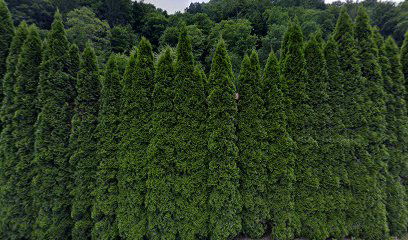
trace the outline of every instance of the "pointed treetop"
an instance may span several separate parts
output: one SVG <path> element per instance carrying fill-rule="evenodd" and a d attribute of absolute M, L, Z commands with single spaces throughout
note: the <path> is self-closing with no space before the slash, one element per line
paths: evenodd
<path fill-rule="evenodd" d="M 242 62 L 239 77 L 239 85 L 243 85 L 248 84 L 248 81 L 251 81 L 251 61 L 248 55 L 245 55 Z"/>
<path fill-rule="evenodd" d="M 69 46 L 69 44 L 65 31 L 61 13 L 57 10 L 54 16 L 54 20 L 52 24 L 50 32 L 48 34 L 48 38 L 47 36 L 49 46 L 51 51 L 49 52 L 52 56 L 52 58 L 56 58 L 58 59 L 64 57 L 65 54 Z"/>
<path fill-rule="evenodd" d="M 8 55 L 10 44 L 11 41 L 14 34 L 14 27 L 12 19 L 11 14 L 4 0 L 0 0 L 0 78 L 1 80 L 6 71 L 6 60 Z"/>
<path fill-rule="evenodd" d="M 356 17 L 355 32 L 355 38 L 359 40 L 362 39 L 369 39 L 372 35 L 372 31 L 370 21 L 370 19 L 365 8 L 363 7 L 359 7 L 358 12 L 357 19 Z"/>
<path fill-rule="evenodd" d="M 157 65 L 156 76 L 155 81 L 157 84 L 161 84 L 165 86 L 168 86 L 172 84 L 172 79 L 165 77 L 162 76 L 166 76 L 170 75 L 174 72 L 173 65 L 173 61 L 174 61 L 172 53 L 170 47 L 166 47 L 164 51 L 160 54 Z"/>
<path fill-rule="evenodd" d="M 260 74 L 260 72 L 261 70 L 259 58 L 258 54 L 256 50 L 253 50 L 251 53 L 250 57 L 251 67 L 252 65 L 252 70 L 256 72 L 253 72 L 258 75 L 257 77 L 260 77 L 261 72 Z"/>
<path fill-rule="evenodd" d="M 177 65 L 178 71 L 182 70 L 183 71 L 188 72 L 186 71 L 193 72 L 194 64 L 192 49 L 192 46 L 190 38 L 188 35 L 187 28 L 183 25 L 180 32 L 179 41 L 177 47 Z"/>
<path fill-rule="evenodd" d="M 336 27 L 334 33 L 334 39 L 338 42 L 342 42 L 342 39 L 346 39 L 351 36 L 352 36 L 353 32 L 353 25 L 351 17 L 348 15 L 347 10 L 344 6 L 341 10 L 340 15 L 337 21 Z"/>
<path fill-rule="evenodd" d="M 279 77 L 279 62 L 277 57 L 273 50 L 270 53 L 265 66 L 263 80 L 264 78 L 264 88 L 272 84 L 276 84 L 279 82 L 271 82 L 274 81 L 278 81 Z"/>
<path fill-rule="evenodd" d="M 226 48 L 226 44 L 224 40 L 220 39 L 218 43 L 212 60 L 212 64 L 211 71 L 209 76 L 209 80 L 210 86 L 216 84 L 221 84 L 226 76 L 227 78 L 228 76 L 229 81 L 233 86 L 233 82 L 234 74 L 233 75 L 231 60 Z M 208 89 L 212 89 L 211 87 Z"/>

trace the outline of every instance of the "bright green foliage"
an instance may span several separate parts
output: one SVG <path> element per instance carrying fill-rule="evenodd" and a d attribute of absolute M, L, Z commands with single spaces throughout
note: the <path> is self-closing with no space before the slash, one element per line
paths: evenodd
<path fill-rule="evenodd" d="M 0 0 L 0 79 L 2 80 L 6 72 L 6 66 L 7 58 L 9 53 L 9 49 L 14 33 L 14 27 L 10 12 L 4 0 Z M 0 85 L 0 102 L 2 99 L 2 95 L 3 97 L 1 83 Z"/>
<path fill-rule="evenodd" d="M 241 218 L 242 202 L 238 187 L 239 187 L 239 170 L 237 166 L 238 158 L 237 136 L 235 123 L 237 116 L 237 104 L 235 98 L 236 90 L 233 81 L 233 75 L 231 62 L 224 41 L 221 39 L 217 46 L 213 59 L 209 80 L 210 84 L 208 102 L 209 117 L 207 121 L 209 159 L 208 192 L 209 230 L 209 236 L 215 240 L 224 240 L 229 239 L 237 235 L 241 229 Z"/>
<path fill-rule="evenodd" d="M 71 199 L 69 194 L 69 190 L 72 174 L 69 163 L 69 139 L 72 114 L 73 96 L 75 96 L 73 89 L 71 78 L 67 69 L 69 61 L 68 51 L 69 45 L 66 37 L 61 15 L 58 11 L 55 15 L 55 19 L 47 38 L 47 44 L 44 50 L 42 66 L 41 67 L 39 93 L 40 112 L 36 122 L 35 143 L 35 148 L 33 190 L 34 204 L 38 213 L 34 227 L 32 239 L 68 239 L 70 235 L 72 223 L 71 216 Z"/>
<path fill-rule="evenodd" d="M 387 204 L 388 222 L 391 234 L 394 236 L 402 236 L 406 233 L 408 224 L 407 193 L 407 188 L 403 181 L 407 176 L 407 163 L 406 159 L 408 154 L 407 131 L 408 127 L 407 108 L 405 100 L 406 92 L 399 50 L 394 40 L 388 38 L 385 43 L 380 49 L 380 60 L 382 71 L 384 78 L 384 87 L 388 95 L 386 104 L 388 109 L 386 117 L 388 125 L 387 128 L 387 134 L 388 138 L 386 144 L 389 150 L 390 155 L 388 165 L 389 174 L 387 184 Z"/>
<path fill-rule="evenodd" d="M 189 240 L 196 239 L 200 236 L 205 236 L 207 232 L 206 225 L 208 214 L 206 207 L 207 197 L 207 187 L 204 183 L 207 178 L 207 154 L 206 147 L 207 139 L 205 125 L 207 116 L 206 111 L 206 104 L 204 92 L 204 79 L 201 79 L 201 74 L 195 68 L 192 51 L 191 42 L 185 26 L 181 30 L 177 51 L 175 73 L 174 107 L 176 114 L 177 121 L 174 131 L 174 146 L 176 153 L 174 166 L 177 173 L 175 177 L 175 217 L 177 224 L 177 229 L 179 238 Z"/>
<path fill-rule="evenodd" d="M 12 41 L 8 57 L 7 58 L 7 71 L 2 83 L 3 85 L 3 94 L 2 105 L 0 110 L 2 126 L 0 138 L 0 155 L 1 163 L 0 182 L 1 186 L 0 197 L 0 213 L 1 237 L 8 239 L 9 234 L 12 235 L 14 226 L 13 220 L 15 215 L 20 214 L 13 209 L 14 201 L 12 196 L 14 191 L 15 171 L 16 156 L 15 139 L 12 134 L 13 132 L 13 126 L 12 122 L 15 110 L 14 101 L 15 94 L 14 91 L 14 86 L 16 81 L 15 74 L 16 68 L 18 64 L 18 60 L 22 46 L 28 34 L 27 24 L 23 21 L 17 29 Z"/>
<path fill-rule="evenodd" d="M 355 41 L 353 34 L 353 25 L 349 16 L 343 8 L 337 23 L 334 35 L 339 47 L 339 53 L 341 76 L 343 84 L 343 94 L 340 105 L 343 111 L 342 121 L 344 125 L 343 135 L 347 138 L 345 167 L 347 167 L 348 181 L 344 194 L 348 208 L 346 214 L 349 233 L 354 236 L 358 236 L 366 238 L 382 239 L 386 232 L 386 227 L 383 226 L 383 222 L 379 222 L 380 227 L 376 229 L 372 227 L 373 219 L 378 219 L 377 216 L 383 214 L 377 197 L 371 198 L 378 195 L 378 183 L 376 177 L 372 176 L 372 170 L 375 164 L 368 152 L 368 142 L 367 135 L 369 130 L 367 120 L 369 117 L 370 102 L 365 91 L 366 82 L 361 73 Z"/>
<path fill-rule="evenodd" d="M 314 151 L 316 144 L 310 133 L 309 121 L 312 116 L 312 111 L 310 106 L 307 101 L 308 99 L 305 87 L 306 72 L 305 67 L 305 60 L 303 52 L 303 35 L 298 22 L 296 21 L 289 26 L 287 34 L 287 44 L 285 53 L 281 68 L 282 80 L 287 88 L 282 89 L 286 97 L 285 102 L 287 105 L 288 132 L 296 143 L 294 151 L 295 155 L 295 159 L 294 170 L 296 178 L 294 193 L 295 212 L 288 227 L 286 239 L 292 239 L 291 232 L 297 235 L 306 233 L 305 229 L 301 232 L 302 222 L 305 222 L 304 228 L 307 227 L 306 222 L 309 217 L 308 213 L 316 211 L 315 202 L 313 197 L 319 189 L 315 166 L 316 157 Z"/>
<path fill-rule="evenodd" d="M 121 75 L 118 68 L 117 56 L 111 55 L 106 67 L 101 89 L 99 117 L 98 121 L 97 132 L 98 147 L 97 152 L 97 158 L 100 162 L 97 170 L 96 179 L 96 186 L 94 192 L 95 200 L 92 212 L 92 217 L 95 223 L 93 229 L 92 235 L 93 239 L 110 240 L 114 240 L 119 239 L 118 227 L 116 210 L 118 206 L 118 176 L 119 164 L 117 155 L 118 151 L 118 145 L 120 141 L 118 134 L 120 121 L 121 91 Z"/>
<path fill-rule="evenodd" d="M 405 83 L 405 88 L 407 88 L 408 86 L 408 49 L 408 31 L 405 35 L 404 41 L 401 50 L 401 60 L 402 68 L 406 82 Z M 405 99 L 406 103 L 408 100 L 408 96 L 406 96 Z"/>
<path fill-rule="evenodd" d="M 241 172 L 240 190 L 243 202 L 242 222 L 243 226 L 243 233 L 248 235 L 253 238 L 259 238 L 263 236 L 266 228 L 265 224 L 265 220 L 269 218 L 269 211 L 267 201 L 267 193 L 266 189 L 267 183 L 267 176 L 265 158 L 262 150 L 265 144 L 265 132 L 263 128 L 262 116 L 264 105 L 261 95 L 261 91 L 260 87 L 261 81 L 261 72 L 257 53 L 253 51 L 250 58 L 247 56 L 244 57 L 239 78 L 239 89 L 238 114 L 237 118 L 238 122 L 237 129 L 239 156 L 239 165 Z"/>
<path fill-rule="evenodd" d="M 119 191 L 118 221 L 120 234 L 123 238 L 136 240 L 141 239 L 146 235 L 147 225 L 147 212 L 145 207 L 145 203 L 147 172 L 147 149 L 151 138 L 149 133 L 152 110 L 152 95 L 154 84 L 154 68 L 152 47 L 147 39 L 143 38 L 139 44 L 136 60 L 134 54 L 130 59 L 124 76 L 124 80 L 120 132 L 122 138 L 120 146 Z"/>
<path fill-rule="evenodd" d="M 148 233 L 149 239 L 156 240 L 165 239 L 169 240 L 176 239 L 176 235 L 177 231 L 174 217 L 175 211 L 175 194 L 174 189 L 177 173 L 174 168 L 175 158 L 174 141 L 173 130 L 177 122 L 173 103 L 174 93 L 174 74 L 175 74 L 173 57 L 170 49 L 166 48 L 159 58 L 156 71 L 155 80 L 155 85 L 153 95 L 153 100 L 154 112 L 152 116 L 152 124 L 151 132 L 152 138 L 148 150 L 148 167 L 147 194 L 146 201 L 148 217 Z"/>
<path fill-rule="evenodd" d="M 343 85 L 341 77 L 337 44 L 331 36 L 324 47 L 324 53 L 327 69 L 327 96 L 328 94 L 327 104 L 329 104 L 330 108 L 326 113 L 330 119 L 326 123 L 326 127 L 325 131 L 326 137 L 329 142 L 328 151 L 326 153 L 330 154 L 327 158 L 329 169 L 331 175 L 327 176 L 329 181 L 327 181 L 330 187 L 326 191 L 328 199 L 326 199 L 326 209 L 327 213 L 326 217 L 327 225 L 331 230 L 329 232 L 331 236 L 335 236 L 337 238 L 341 238 L 347 235 L 347 231 L 345 211 L 347 207 L 344 192 L 344 186 L 347 182 L 347 175 L 345 161 L 347 158 L 345 153 L 346 151 L 345 138 L 342 133 L 343 133 L 344 126 L 342 122 L 342 109 L 341 100 L 343 96 Z"/>
<path fill-rule="evenodd" d="M 361 7 L 358 12 L 355 27 L 355 33 L 356 45 L 360 61 L 362 76 L 366 79 L 363 91 L 370 103 L 365 103 L 370 111 L 366 114 L 366 118 L 368 125 L 368 130 L 365 137 L 368 142 L 368 151 L 371 156 L 372 163 L 366 166 L 371 179 L 367 191 L 371 191 L 366 203 L 369 207 L 370 215 L 370 219 L 363 228 L 367 233 L 362 236 L 371 236 L 378 239 L 386 239 L 389 230 L 387 226 L 386 211 L 384 201 L 385 195 L 383 183 L 385 181 L 386 159 L 388 154 L 384 143 L 386 138 L 385 134 L 386 126 L 385 111 L 386 113 L 385 98 L 385 92 L 383 88 L 383 80 L 380 66 L 378 62 L 378 51 L 377 46 L 374 40 L 373 32 L 365 9 Z"/>
<path fill-rule="evenodd" d="M 284 97 L 281 90 L 278 59 L 272 50 L 270 54 L 265 67 L 262 85 L 265 112 L 263 125 L 266 132 L 266 137 L 267 145 L 264 153 L 267 173 L 267 183 L 266 187 L 268 208 L 270 212 L 269 219 L 269 223 L 272 227 L 272 234 L 273 238 L 282 239 L 288 239 L 287 225 L 291 219 L 291 214 L 294 208 L 293 196 L 294 180 L 293 164 L 294 156 L 292 152 L 293 144 L 292 140 L 287 132 L 287 128 Z"/>
<path fill-rule="evenodd" d="M 93 222 L 91 218 L 91 210 L 94 198 L 91 194 L 96 185 L 96 172 L 99 162 L 96 152 L 98 140 L 96 132 L 96 128 L 98 121 L 100 82 L 95 52 L 89 44 L 83 52 L 78 75 L 76 87 L 77 93 L 70 137 L 70 147 L 71 155 L 69 160 L 73 170 L 73 187 L 71 191 L 72 199 L 72 208 L 71 213 L 74 223 L 72 234 L 72 239 L 90 239 Z"/>
<path fill-rule="evenodd" d="M 13 102 L 15 111 L 12 121 L 12 133 L 15 149 L 12 166 L 13 166 L 13 174 L 8 184 L 12 187 L 13 191 L 11 194 L 14 202 L 12 208 L 15 212 L 12 221 L 15 225 L 14 231 L 7 232 L 10 238 L 24 238 L 29 239 L 31 234 L 34 217 L 32 202 L 30 195 L 32 175 L 32 163 L 34 156 L 34 125 L 36 121 L 38 113 L 38 107 L 36 103 L 37 89 L 39 78 L 39 67 L 41 63 L 41 41 L 38 30 L 35 26 L 30 26 L 27 38 L 22 47 L 15 74 L 14 98 Z"/>
<path fill-rule="evenodd" d="M 315 156 L 314 161 L 309 161 L 309 166 L 311 166 L 315 172 L 312 180 L 317 182 L 315 192 L 311 197 L 313 201 L 307 210 L 309 216 L 313 216 L 313 219 L 309 218 L 303 219 L 302 235 L 310 239 L 325 239 L 331 236 L 331 228 L 333 223 L 327 220 L 333 209 L 332 202 L 336 196 L 331 195 L 332 188 L 336 183 L 336 177 L 332 174 L 336 166 L 336 162 L 330 160 L 335 159 L 336 155 L 333 151 L 337 147 L 332 144 L 332 133 L 330 132 L 331 122 L 330 123 L 331 108 L 328 102 L 328 76 L 326 63 L 322 47 L 322 43 L 319 35 L 315 35 L 305 46 L 304 52 L 306 61 L 305 69 L 307 73 L 306 88 L 309 103 L 312 109 L 309 123 L 311 135 L 318 144 L 314 152 Z"/>

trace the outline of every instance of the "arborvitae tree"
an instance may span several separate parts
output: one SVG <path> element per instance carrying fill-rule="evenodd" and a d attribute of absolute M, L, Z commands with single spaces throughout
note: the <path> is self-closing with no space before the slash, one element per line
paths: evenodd
<path fill-rule="evenodd" d="M 207 121 L 207 130 L 209 134 L 208 143 L 209 156 L 208 185 L 209 236 L 215 240 L 224 240 L 229 239 L 237 235 L 241 229 L 241 217 L 242 203 L 241 196 L 239 192 L 239 170 L 237 166 L 238 158 L 238 153 L 236 129 L 235 123 L 237 116 L 236 89 L 234 85 L 232 67 L 230 59 L 226 49 L 225 42 L 221 39 L 216 48 L 209 77 L 209 92 L 208 101 L 209 117 Z"/>
<path fill-rule="evenodd" d="M 147 174 L 147 149 L 151 138 L 149 133 L 152 110 L 152 95 L 154 84 L 154 67 L 152 47 L 150 43 L 147 39 L 144 38 L 140 41 L 136 59 L 132 55 L 125 73 L 124 80 L 122 104 L 121 123 L 120 129 L 122 138 L 120 146 L 119 195 L 118 220 L 120 233 L 123 238 L 136 240 L 141 239 L 146 235 L 147 227 L 147 211 L 145 205 L 146 186 Z"/>
<path fill-rule="evenodd" d="M 22 46 L 28 34 L 27 24 L 23 21 L 17 29 L 12 41 L 8 57 L 7 58 L 7 71 L 2 83 L 3 85 L 3 97 L 0 112 L 2 126 L 0 138 L 0 160 L 1 167 L 0 190 L 0 218 L 2 237 L 8 239 L 15 233 L 14 226 L 16 224 L 14 221 L 14 215 L 19 214 L 13 209 L 14 201 L 12 196 L 14 191 L 13 186 L 15 179 L 15 173 L 16 153 L 15 142 L 12 134 L 13 132 L 13 126 L 12 122 L 15 110 L 14 101 L 14 87 L 16 80 L 15 73 Z"/>
<path fill-rule="evenodd" d="M 293 173 L 294 156 L 292 152 L 294 143 L 287 132 L 287 128 L 284 97 L 281 90 L 281 86 L 279 70 L 279 62 L 274 52 L 271 52 L 267 61 L 262 82 L 262 86 L 265 111 L 263 125 L 266 132 L 265 160 L 267 172 L 267 183 L 266 187 L 268 208 L 269 208 L 269 224 L 272 229 L 272 237 L 278 239 L 289 239 L 289 235 L 286 226 L 291 220 L 291 214 L 294 208 L 293 195 L 294 171 Z"/>
<path fill-rule="evenodd" d="M 207 154 L 205 144 L 207 140 L 205 126 L 207 114 L 206 113 L 206 104 L 204 92 L 204 84 L 200 74 L 195 69 L 193 58 L 191 41 L 184 26 L 181 31 L 177 51 L 175 73 L 174 108 L 176 113 L 177 123 L 174 129 L 174 146 L 176 153 L 176 161 L 174 164 L 177 175 L 175 178 L 175 196 L 176 210 L 175 217 L 177 224 L 178 235 L 182 239 L 196 239 L 200 236 L 205 236 L 207 233 L 206 225 L 208 216 L 208 212 L 206 208 L 207 194 L 207 187 L 203 183 L 207 178 Z"/>
<path fill-rule="evenodd" d="M 29 239 L 31 235 L 34 216 L 32 201 L 30 196 L 32 175 L 32 163 L 34 156 L 34 127 L 38 113 L 38 107 L 36 103 L 38 81 L 39 79 L 39 67 L 41 63 L 41 48 L 42 44 L 37 27 L 30 26 L 27 38 L 22 47 L 15 74 L 14 99 L 13 103 L 15 111 L 12 121 L 12 135 L 14 139 L 15 151 L 12 166 L 13 166 L 13 175 L 9 183 L 13 190 L 11 194 L 14 203 L 12 207 L 16 214 L 13 216 L 14 230 L 8 233 L 10 238 Z"/>
<path fill-rule="evenodd" d="M 240 187 L 243 203 L 242 221 L 243 227 L 243 233 L 253 238 L 261 238 L 265 232 L 266 227 L 265 225 L 266 221 L 269 217 L 269 211 L 267 201 L 267 193 L 266 189 L 267 183 L 267 176 L 263 151 L 265 140 L 265 132 L 263 128 L 262 116 L 264 104 L 261 95 L 260 83 L 261 77 L 261 72 L 257 53 L 254 51 L 251 55 L 251 59 L 247 56 L 244 57 L 239 78 L 240 89 L 239 94 L 237 123 L 238 121 L 237 129 L 239 156 L 238 166 L 241 172 Z"/>
<path fill-rule="evenodd" d="M 290 233 L 292 232 L 298 236 L 301 234 L 306 234 L 306 230 L 302 228 L 302 222 L 305 222 L 304 228 L 309 226 L 305 223 L 309 217 L 308 213 L 312 213 L 316 211 L 314 195 L 319 189 L 317 176 L 314 162 L 316 157 L 313 151 L 317 146 L 310 133 L 309 121 L 312 116 L 312 112 L 309 104 L 305 86 L 306 71 L 305 70 L 305 61 L 303 51 L 303 34 L 297 21 L 289 26 L 287 36 L 288 39 L 286 49 L 286 54 L 282 62 L 281 73 L 282 80 L 287 88 L 283 90 L 286 97 L 285 102 L 287 104 L 287 110 L 288 130 L 296 144 L 294 151 L 295 157 L 294 171 L 296 176 L 294 195 L 295 212 L 288 227 L 287 238 L 290 239 L 294 237 Z"/>
<path fill-rule="evenodd" d="M 14 27 L 12 19 L 11 14 L 4 0 L 0 0 L 0 79 L 2 80 L 4 75 L 6 72 L 6 66 L 7 58 L 9 53 L 9 49 L 14 33 Z M 2 99 L 2 88 L 0 83 L 0 102 Z"/>
<path fill-rule="evenodd" d="M 353 34 L 353 25 L 350 17 L 347 13 L 345 8 L 343 8 L 339 17 L 333 38 L 338 42 L 341 75 L 343 84 L 343 95 L 341 101 L 341 107 L 343 111 L 342 121 L 344 125 L 344 129 L 343 133 L 348 142 L 346 155 L 345 166 L 347 166 L 348 185 L 344 193 L 347 200 L 346 204 L 348 208 L 346 213 L 350 235 L 358 237 L 382 239 L 387 233 L 382 221 L 378 222 L 381 226 L 376 229 L 372 227 L 373 221 L 383 214 L 378 206 L 379 202 L 371 197 L 378 195 L 378 185 L 375 177 L 371 176 L 373 167 L 376 165 L 368 152 L 368 141 L 367 137 L 369 129 L 367 121 L 370 103 L 369 99 L 365 90 L 366 85 L 365 80 L 362 76 L 358 58 L 357 57 L 358 52 L 355 45 L 355 40 Z"/>
<path fill-rule="evenodd" d="M 406 80 L 405 84 L 405 88 L 408 88 L 408 31 L 405 35 L 405 36 L 401 50 L 401 62 L 405 79 Z M 408 100 L 408 96 L 406 96 L 405 99 L 406 103 Z"/>
<path fill-rule="evenodd" d="M 73 177 L 73 187 L 71 192 L 72 198 L 72 210 L 71 215 L 74 222 L 72 233 L 72 239 L 91 239 L 91 231 L 93 226 L 93 222 L 91 216 L 91 211 L 94 200 L 92 193 L 96 185 L 96 172 L 99 162 L 96 152 L 98 143 L 96 129 L 98 122 L 99 101 L 100 89 L 100 81 L 96 57 L 94 49 L 88 43 L 82 55 L 76 86 L 77 96 L 76 95 L 74 114 L 72 120 L 72 126 L 70 140 L 70 150 L 71 152 L 70 163 L 74 172 Z"/>
<path fill-rule="evenodd" d="M 121 97 L 121 75 L 118 68 L 117 60 L 115 55 L 111 55 L 108 61 L 102 83 L 100 102 L 100 107 L 97 131 L 98 144 L 97 149 L 97 154 L 96 158 L 100 161 L 97 171 L 96 178 L 96 186 L 94 192 L 95 200 L 92 213 L 92 217 L 95 222 L 92 233 L 93 239 L 110 240 L 114 240 L 119 239 L 118 223 L 116 211 L 118 204 L 118 176 L 119 164 L 117 155 L 118 153 L 118 145 L 120 141 L 118 134 L 120 121 Z"/>
<path fill-rule="evenodd" d="M 329 149 L 328 153 L 331 154 L 327 159 L 332 169 L 329 181 L 330 185 L 327 193 L 329 198 L 326 202 L 327 218 L 326 217 L 327 224 L 330 230 L 329 234 L 337 238 L 344 238 L 347 234 L 346 217 L 345 213 L 346 207 L 346 199 L 344 195 L 344 187 L 347 182 L 347 175 L 345 161 L 347 159 L 345 156 L 346 151 L 345 138 L 343 135 L 344 126 L 342 122 L 343 111 L 341 103 L 343 96 L 343 83 L 342 83 L 337 44 L 331 36 L 324 47 L 324 53 L 327 69 L 327 93 L 328 97 L 327 102 L 331 108 L 328 115 L 329 119 L 326 131 L 328 137 L 332 144 Z"/>
<path fill-rule="evenodd" d="M 332 133 L 329 131 L 332 124 L 330 122 L 331 112 L 331 108 L 328 102 L 328 75 L 326 63 L 322 47 L 322 40 L 317 33 L 305 46 L 304 52 L 306 61 L 305 67 L 307 72 L 306 85 L 307 96 L 309 96 L 308 101 L 312 109 L 312 115 L 309 122 L 311 129 L 311 136 L 317 141 L 318 145 L 314 152 L 315 156 L 314 162 L 310 162 L 316 173 L 315 181 L 318 181 L 318 188 L 313 197 L 314 200 L 313 207 L 307 210 L 312 218 L 303 220 L 303 231 L 306 231 L 304 236 L 310 239 L 325 239 L 332 236 L 331 228 L 334 224 L 326 219 L 333 213 L 333 206 L 331 202 L 336 196 L 332 196 L 332 189 L 336 184 L 337 178 L 333 173 L 337 167 L 337 162 L 331 160 L 337 159 L 336 152 L 332 151 L 338 146 L 334 146 L 332 140 Z"/>
<path fill-rule="evenodd" d="M 378 239 L 386 239 L 389 231 L 387 224 L 386 210 L 384 202 L 385 195 L 383 182 L 385 182 L 385 178 L 387 150 L 384 144 L 385 140 L 386 123 L 385 114 L 386 110 L 385 101 L 385 92 L 383 86 L 383 80 L 380 66 L 378 62 L 378 50 L 374 38 L 372 28 L 369 21 L 370 21 L 365 9 L 360 7 L 356 18 L 355 33 L 356 45 L 361 68 L 362 76 L 366 79 L 364 89 L 364 95 L 367 95 L 369 113 L 366 113 L 366 118 L 368 125 L 368 130 L 365 137 L 368 142 L 368 151 L 371 156 L 371 162 L 366 166 L 372 182 L 369 186 L 371 189 L 370 198 L 366 199 L 371 202 L 366 203 L 372 213 L 370 213 L 370 221 L 367 221 L 364 227 L 367 234 L 363 233 L 366 236 L 371 236 Z"/>
<path fill-rule="evenodd" d="M 177 121 L 173 104 L 174 92 L 174 61 L 171 51 L 168 47 L 160 56 L 158 62 L 155 77 L 155 85 L 153 95 L 153 101 L 154 111 L 152 117 L 151 133 L 152 137 L 148 150 L 148 168 L 147 193 L 146 202 L 148 217 L 148 233 L 149 239 L 155 240 L 164 239 L 170 240 L 176 238 L 177 231 L 174 217 L 175 211 L 175 195 L 174 182 L 177 175 L 174 167 L 175 161 L 174 137 L 173 132 Z"/>
<path fill-rule="evenodd" d="M 386 117 L 387 121 L 387 140 L 386 144 L 390 153 L 388 164 L 389 175 L 387 181 L 387 197 L 386 201 L 387 205 L 388 221 L 391 235 L 396 236 L 402 236 L 407 232 L 408 220 L 407 187 L 402 181 L 408 177 L 407 168 L 407 163 L 406 159 L 408 154 L 408 145 L 407 141 L 408 137 L 408 127 L 407 106 L 405 100 L 406 92 L 399 50 L 395 42 L 392 38 L 388 38 L 385 43 L 380 49 L 380 59 L 384 81 L 384 87 L 387 93 L 387 113 Z"/>
<path fill-rule="evenodd" d="M 35 147 L 33 190 L 34 203 L 38 213 L 32 239 L 70 239 L 72 222 L 71 217 L 71 199 L 69 190 L 72 174 L 69 163 L 69 141 L 72 113 L 72 96 L 74 95 L 71 77 L 67 71 L 68 61 L 68 56 L 67 52 L 69 47 L 65 32 L 61 14 L 57 12 L 50 31 L 47 38 L 47 45 L 44 50 L 45 52 L 41 68 L 39 92 L 40 112 L 36 122 Z"/>

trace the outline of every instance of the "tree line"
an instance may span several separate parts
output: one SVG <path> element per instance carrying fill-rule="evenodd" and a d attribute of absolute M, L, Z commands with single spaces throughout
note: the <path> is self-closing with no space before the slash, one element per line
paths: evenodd
<path fill-rule="evenodd" d="M 62 16 L 57 10 L 50 30 L 43 40 L 37 26 L 22 22 L 16 28 L 5 2 L 0 0 L 0 75 L 2 79 L 1 97 L 0 174 L 0 235 L 3 239 L 229 239 L 239 236 L 255 238 L 270 236 L 274 239 L 322 239 L 354 237 L 360 239 L 385 239 L 406 234 L 408 225 L 407 190 L 408 123 L 406 81 L 408 77 L 408 36 L 401 49 L 391 37 L 385 38 L 371 24 L 366 9 L 360 6 L 354 22 L 343 7 L 332 34 L 326 38 L 321 31 L 314 32 L 309 40 L 305 40 L 300 22 L 295 18 L 289 22 L 278 55 L 271 51 L 263 68 L 257 50 L 243 55 L 239 75 L 234 74 L 227 43 L 221 38 L 217 41 L 208 74 L 195 58 L 188 26 L 181 26 L 176 49 L 167 46 L 156 56 L 150 41 L 143 37 L 130 55 L 111 54 L 106 63 L 101 63 L 92 42 L 85 44 L 83 51 L 68 39 Z"/>

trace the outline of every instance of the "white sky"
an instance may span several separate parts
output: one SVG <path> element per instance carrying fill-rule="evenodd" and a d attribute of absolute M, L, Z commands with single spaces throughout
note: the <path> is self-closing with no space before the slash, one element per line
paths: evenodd
<path fill-rule="evenodd" d="M 182 11 L 187 7 L 189 6 L 191 2 L 207 2 L 210 0 L 143 0 L 147 3 L 152 3 L 157 7 L 161 8 L 168 11 L 168 13 L 173 13 L 177 11 Z M 335 1 L 337 0 L 335 0 L 324 0 L 327 2 L 325 3 L 329 3 Z M 401 2 L 404 0 L 393 0 L 393 1 L 397 2 Z"/>

